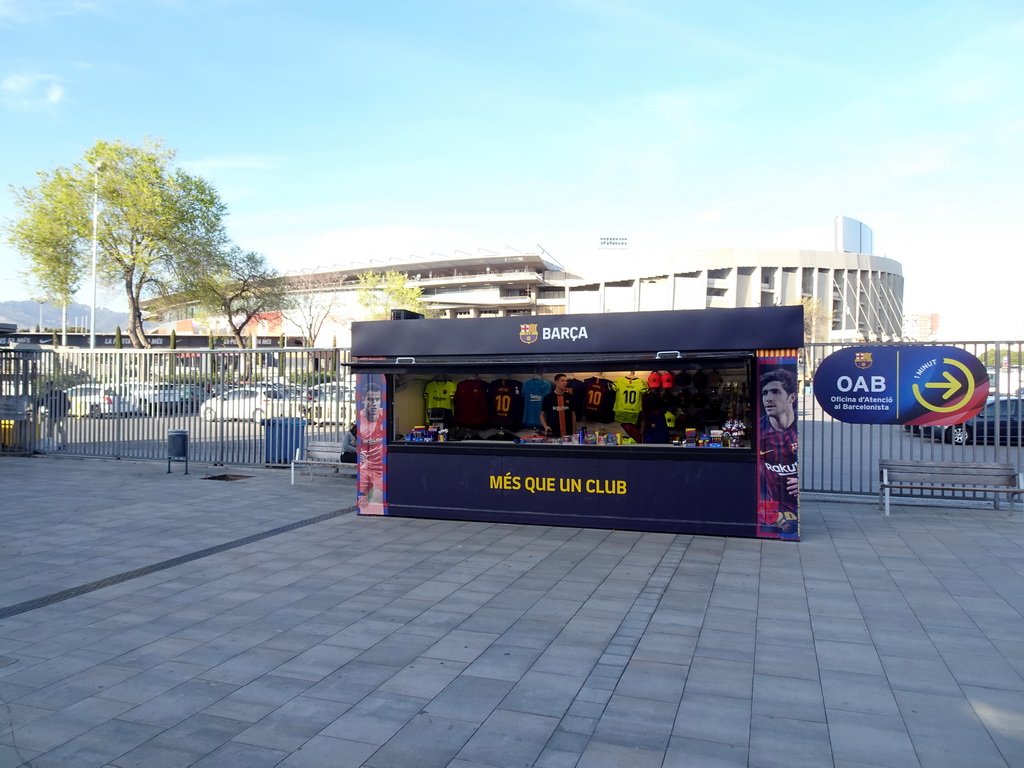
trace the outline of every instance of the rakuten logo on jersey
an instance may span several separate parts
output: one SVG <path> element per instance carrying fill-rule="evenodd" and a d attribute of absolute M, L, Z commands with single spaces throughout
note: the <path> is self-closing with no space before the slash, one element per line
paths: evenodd
<path fill-rule="evenodd" d="M 557 327 L 546 327 L 541 330 L 541 338 L 544 340 L 570 340 L 574 341 L 589 338 L 587 331 L 586 326 L 561 326 Z"/>
<path fill-rule="evenodd" d="M 797 474 L 798 466 L 796 463 L 788 464 L 773 464 L 765 462 L 764 466 L 768 470 L 779 475 L 787 476 Z"/>

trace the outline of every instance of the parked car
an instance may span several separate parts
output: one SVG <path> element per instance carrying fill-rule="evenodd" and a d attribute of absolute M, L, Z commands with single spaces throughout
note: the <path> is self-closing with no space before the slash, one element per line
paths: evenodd
<path fill-rule="evenodd" d="M 132 400 L 139 410 L 153 414 L 178 412 L 189 410 L 190 398 L 188 392 L 184 387 L 171 383 L 130 383 L 123 385 L 123 393 Z"/>
<path fill-rule="evenodd" d="M 306 401 L 297 391 L 261 386 L 245 386 L 232 389 L 206 400 L 201 407 L 202 418 L 209 422 L 225 420 L 249 420 L 258 422 L 265 418 L 278 417 L 301 416 Z"/>
<path fill-rule="evenodd" d="M 998 398 L 990 397 L 978 415 L 961 424 L 942 427 L 922 427 L 923 436 L 957 445 L 994 443 L 1024 446 L 1024 432 L 1022 432 L 1022 400 L 1018 397 L 1003 396 Z"/>
<path fill-rule="evenodd" d="M 116 415 L 134 415 L 140 413 L 139 409 L 130 398 L 124 397 L 115 392 L 111 387 L 101 384 L 82 384 L 70 388 L 66 391 L 70 405 L 69 415 L 77 417 L 98 417 Z"/>
<path fill-rule="evenodd" d="M 305 405 L 303 415 L 310 421 L 314 423 L 335 423 L 345 427 L 355 420 L 355 389 L 340 383 L 327 383 L 314 386 L 309 391 L 308 399 Z"/>

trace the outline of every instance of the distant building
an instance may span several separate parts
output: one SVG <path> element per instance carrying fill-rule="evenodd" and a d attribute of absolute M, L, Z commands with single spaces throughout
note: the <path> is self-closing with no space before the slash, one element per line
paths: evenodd
<path fill-rule="evenodd" d="M 938 341 L 940 326 L 940 314 L 932 314 L 916 314 L 906 316 L 904 324 L 904 336 L 906 340 L 915 341 Z"/>
<path fill-rule="evenodd" d="M 568 288 L 568 309 L 569 313 L 622 312 L 720 307 L 755 307 L 802 304 L 820 309 L 824 328 L 820 341 L 857 341 L 895 338 L 902 335 L 903 312 L 902 303 L 904 283 L 900 263 L 887 258 L 858 253 L 764 249 L 717 249 L 681 253 L 661 258 L 657 269 L 630 268 L 632 274 L 590 282 L 578 280 Z"/>
<path fill-rule="evenodd" d="M 330 317 L 317 338 L 318 346 L 348 345 L 350 321 L 363 315 L 358 299 L 360 273 L 387 270 L 399 271 L 422 290 L 422 300 L 435 314 L 449 319 L 573 313 L 626 312 L 723 307 L 754 307 L 803 304 L 816 319 L 815 339 L 825 341 L 889 340 L 903 336 L 903 278 L 900 264 L 892 259 L 859 252 L 770 249 L 721 249 L 663 254 L 637 254 L 625 237 L 600 237 L 598 250 L 628 251 L 618 276 L 599 279 L 572 274 L 545 252 L 500 254 L 480 248 L 475 255 L 459 251 L 452 254 L 354 264 L 284 276 L 282 280 L 298 298 L 330 297 Z M 252 332 L 264 334 L 302 334 L 293 312 L 267 314 L 254 321 Z M 837 223 L 837 240 L 852 244 L 871 246 L 872 234 L 859 222 L 843 217 Z M 184 303 L 163 314 L 165 323 L 190 319 L 195 311 Z"/>

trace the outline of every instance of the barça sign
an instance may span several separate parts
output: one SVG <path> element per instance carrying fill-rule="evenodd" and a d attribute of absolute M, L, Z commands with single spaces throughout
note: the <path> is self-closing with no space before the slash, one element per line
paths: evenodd
<path fill-rule="evenodd" d="M 948 425 L 962 423 L 977 414 L 985 403 L 989 392 L 989 377 L 980 359 L 960 348 L 944 346 L 865 346 L 841 349 L 823 360 L 814 376 L 814 395 L 820 406 L 835 419 L 848 423 L 881 424 Z"/>

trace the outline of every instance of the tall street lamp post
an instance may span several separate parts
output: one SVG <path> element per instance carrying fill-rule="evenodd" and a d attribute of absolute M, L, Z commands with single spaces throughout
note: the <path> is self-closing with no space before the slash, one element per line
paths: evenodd
<path fill-rule="evenodd" d="M 94 166 L 94 184 L 92 226 L 92 257 L 91 261 L 92 293 L 90 329 L 90 349 L 96 349 L 96 320 L 97 286 L 98 214 L 98 185 L 99 173 L 102 168 L 102 162 L 96 162 Z"/>

